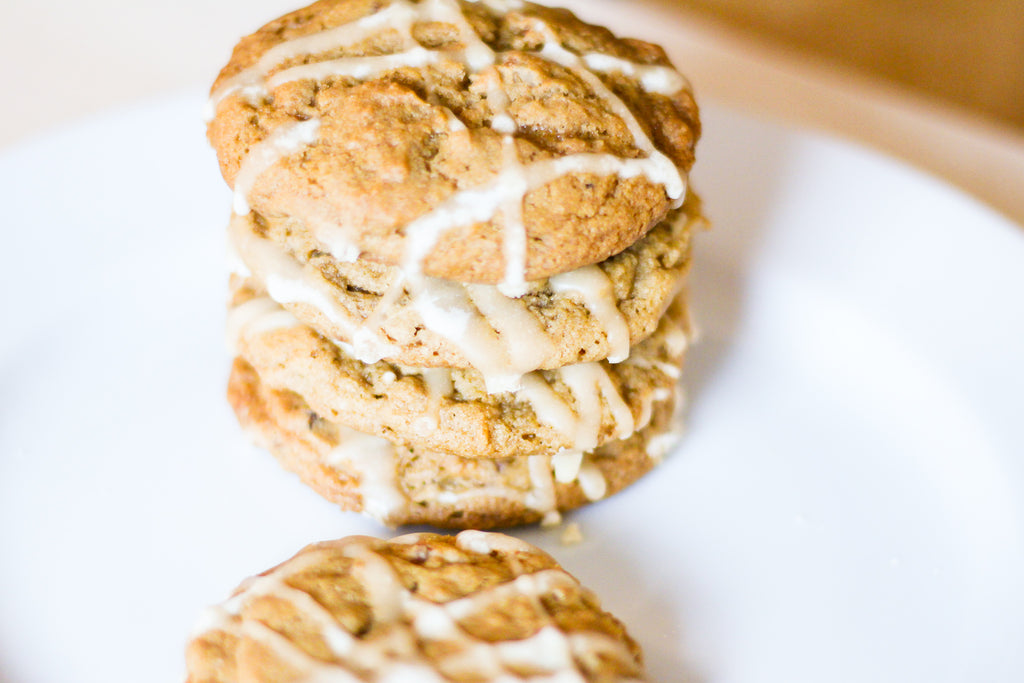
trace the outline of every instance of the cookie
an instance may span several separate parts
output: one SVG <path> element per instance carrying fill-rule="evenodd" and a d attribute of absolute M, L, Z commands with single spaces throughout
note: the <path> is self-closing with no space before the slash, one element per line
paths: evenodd
<path fill-rule="evenodd" d="M 312 683 L 316 681 L 399 683 L 550 681 L 609 683 L 643 680 L 642 653 L 620 622 L 602 609 L 597 598 L 547 554 L 521 540 L 495 533 L 468 530 L 453 537 L 424 533 L 401 536 L 388 541 L 358 536 L 309 545 L 284 563 L 244 581 L 226 602 L 205 611 L 186 649 L 187 683 Z"/>
<path fill-rule="evenodd" d="M 526 294 L 517 298 L 507 297 L 492 285 L 466 285 L 426 278 L 410 283 L 398 268 L 365 261 L 341 262 L 289 219 L 266 219 L 254 212 L 233 218 L 228 231 L 237 256 L 236 270 L 255 279 L 275 299 L 302 321 L 329 338 L 347 343 L 355 357 L 368 363 L 383 359 L 403 365 L 426 367 L 475 367 L 483 372 L 496 365 L 521 373 L 608 358 L 614 362 L 624 359 L 630 347 L 650 335 L 683 281 L 689 265 L 692 233 L 704 225 L 698 198 L 691 193 L 685 204 L 628 249 L 600 263 L 531 283 Z"/>
<path fill-rule="evenodd" d="M 623 363 L 596 362 L 580 363 L 522 376 L 518 390 L 491 393 L 480 373 L 472 369 L 414 368 L 383 362 L 368 364 L 355 359 L 348 351 L 297 320 L 271 300 L 243 287 L 238 290 L 228 319 L 234 350 L 253 366 L 267 385 L 298 392 L 318 414 L 347 426 L 406 446 L 469 458 L 495 458 L 530 455 L 550 455 L 563 450 L 585 451 L 632 434 L 651 412 L 652 405 L 669 397 L 679 377 L 687 342 L 685 302 L 681 296 L 662 319 L 657 332 L 632 349 Z"/>
<path fill-rule="evenodd" d="M 683 201 L 699 129 L 698 113 L 687 81 L 674 70 L 660 48 L 581 22 L 569 12 L 516 1 L 471 2 L 463 0 L 324 0 L 274 21 L 241 41 L 213 86 L 208 136 L 217 153 L 223 176 L 235 191 L 235 212 L 244 216 L 251 208 L 269 219 L 287 217 L 341 261 L 358 253 L 368 260 L 402 267 L 405 274 L 502 285 L 507 293 L 525 292 L 525 283 L 603 261 L 630 246 Z"/>
<path fill-rule="evenodd" d="M 268 387 L 248 362 L 235 359 L 227 394 L 241 425 L 256 443 L 271 452 L 285 468 L 297 474 L 304 483 L 343 509 L 363 513 L 387 525 L 422 524 L 453 528 L 494 528 L 545 521 L 556 522 L 560 513 L 613 495 L 653 468 L 679 439 L 681 400 L 676 394 L 656 403 L 638 430 L 625 439 L 609 442 L 590 453 L 568 452 L 554 455 L 501 458 L 466 458 L 401 447 L 383 439 L 356 432 L 316 413 L 297 392 Z"/>

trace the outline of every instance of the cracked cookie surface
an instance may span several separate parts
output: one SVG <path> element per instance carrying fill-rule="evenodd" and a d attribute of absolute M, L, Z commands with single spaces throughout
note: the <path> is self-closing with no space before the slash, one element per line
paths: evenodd
<path fill-rule="evenodd" d="M 661 48 L 582 23 L 567 11 L 516 2 L 324 0 L 275 21 L 242 40 L 213 87 L 208 135 L 217 152 L 223 175 L 236 192 L 236 209 L 299 221 L 337 256 L 360 252 L 367 260 L 421 270 L 428 275 L 468 282 L 513 286 L 601 261 L 631 245 L 682 201 L 700 125 L 689 85 L 670 66 Z"/>
<path fill-rule="evenodd" d="M 486 683 L 490 681 L 578 681 L 582 683 L 611 683 L 643 680 L 641 650 L 617 619 L 602 609 L 597 598 L 547 554 L 521 540 L 495 533 L 468 531 L 454 536 L 420 533 L 384 540 L 359 535 L 310 545 L 285 562 L 243 582 L 228 601 L 205 611 L 187 647 L 188 683 L 298 683 L 318 681 L 419 681 L 423 683 Z"/>

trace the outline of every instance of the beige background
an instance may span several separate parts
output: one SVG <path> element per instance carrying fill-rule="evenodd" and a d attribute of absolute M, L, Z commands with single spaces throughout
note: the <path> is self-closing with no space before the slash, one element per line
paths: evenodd
<path fill-rule="evenodd" d="M 656 0 L 661 4 L 684 8 L 760 39 L 783 45 L 787 45 L 824 60 L 844 64 L 1024 129 L 1024 0 Z"/>

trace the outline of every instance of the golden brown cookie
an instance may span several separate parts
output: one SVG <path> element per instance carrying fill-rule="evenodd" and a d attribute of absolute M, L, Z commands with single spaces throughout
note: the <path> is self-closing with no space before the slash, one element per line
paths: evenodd
<path fill-rule="evenodd" d="M 653 405 L 670 397 L 678 380 L 687 343 L 687 319 L 684 298 L 679 297 L 652 336 L 631 349 L 628 357 L 621 363 L 598 362 L 580 363 L 524 375 L 518 390 L 490 393 L 481 373 L 468 369 L 414 368 L 383 362 L 368 364 L 355 359 L 344 349 L 301 323 L 269 299 L 244 288 L 238 291 L 229 318 L 230 336 L 236 353 L 250 363 L 270 387 L 298 392 L 322 417 L 404 446 L 464 457 L 496 458 L 531 455 L 551 455 L 563 450 L 588 451 L 612 440 L 627 438 L 649 417 Z"/>
<path fill-rule="evenodd" d="M 187 683 L 309 683 L 330 681 L 392 683 L 509 683 L 513 681 L 611 683 L 643 680 L 641 651 L 618 620 L 602 609 L 597 597 L 540 550 L 520 540 L 500 534 L 466 530 L 454 537 L 423 533 L 400 536 L 389 541 L 357 536 L 307 546 L 291 559 L 242 583 L 225 603 L 206 610 L 186 649 Z"/>
<path fill-rule="evenodd" d="M 569 12 L 513 0 L 481 2 L 461 0 L 323 0 L 272 22 L 241 41 L 212 88 L 209 134 L 226 180 L 234 188 L 236 213 L 245 214 L 251 207 L 269 219 L 288 217 L 341 260 L 361 252 L 367 259 L 447 279 L 505 285 L 507 291 L 522 291 L 524 283 L 599 262 L 628 247 L 682 202 L 700 126 L 689 85 L 671 66 L 660 48 L 583 23 Z"/>
<path fill-rule="evenodd" d="M 475 367 L 484 371 L 498 365 L 520 373 L 609 358 L 616 362 L 628 355 L 628 349 L 651 334 L 682 283 L 689 265 L 692 233 L 704 225 L 699 199 L 691 194 L 684 205 L 628 249 L 600 263 L 531 283 L 528 292 L 519 298 L 507 297 L 493 285 L 470 285 L 427 279 L 411 282 L 402 277 L 401 269 L 363 261 L 340 262 L 289 219 L 267 220 L 255 213 L 233 217 L 229 233 L 239 261 L 235 268 L 258 282 L 262 289 L 301 320 L 329 338 L 347 343 L 353 356 L 368 362 L 383 359 L 403 365 L 425 367 Z M 438 312 L 437 300 L 443 300 L 447 310 Z M 468 323 L 459 325 L 458 316 L 464 316 Z"/>
<path fill-rule="evenodd" d="M 458 528 L 490 528 L 557 520 L 560 513 L 615 494 L 654 467 L 679 439 L 678 408 L 681 399 L 675 395 L 654 405 L 644 424 L 627 439 L 612 441 L 589 453 L 563 453 L 555 455 L 502 458 L 465 458 L 400 447 L 383 439 L 356 432 L 316 414 L 298 393 L 267 387 L 249 363 L 236 358 L 229 383 L 228 397 L 242 426 L 258 444 L 271 452 L 285 468 L 297 474 L 304 483 L 345 510 L 362 512 L 390 526 L 420 524 Z"/>

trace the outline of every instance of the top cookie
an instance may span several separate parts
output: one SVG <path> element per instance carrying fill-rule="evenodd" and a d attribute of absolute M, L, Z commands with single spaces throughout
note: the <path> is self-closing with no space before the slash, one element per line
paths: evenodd
<path fill-rule="evenodd" d="M 506 285 L 506 291 L 519 291 L 524 283 L 602 261 L 630 245 L 683 200 L 699 127 L 696 107 L 685 79 L 672 69 L 661 48 L 640 41 L 615 38 L 608 30 L 583 23 L 569 12 L 517 1 L 403 0 L 324 0 L 270 23 L 241 41 L 212 88 L 213 115 L 208 131 L 226 180 L 235 190 L 235 212 L 296 217 L 337 255 L 363 257 L 418 273 L 462 281 Z"/>

